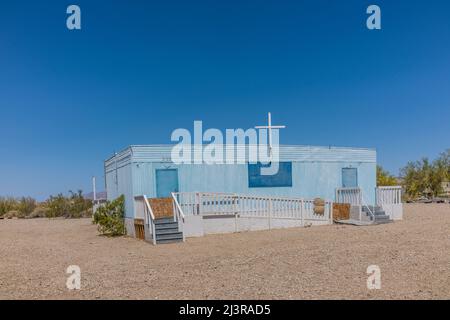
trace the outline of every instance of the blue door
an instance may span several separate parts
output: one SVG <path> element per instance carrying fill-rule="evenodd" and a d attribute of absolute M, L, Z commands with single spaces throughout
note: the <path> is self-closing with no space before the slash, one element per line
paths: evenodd
<path fill-rule="evenodd" d="M 357 174 L 357 169 L 355 168 L 343 168 L 342 171 L 342 186 L 345 188 L 354 188 L 358 187 Z"/>
<path fill-rule="evenodd" d="M 178 174 L 177 169 L 156 169 L 156 185 L 157 197 L 160 198 L 170 197 L 172 192 L 178 192 Z"/>

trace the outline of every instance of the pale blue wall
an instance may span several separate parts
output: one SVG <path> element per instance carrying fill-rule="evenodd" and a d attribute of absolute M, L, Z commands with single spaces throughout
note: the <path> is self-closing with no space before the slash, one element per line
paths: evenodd
<path fill-rule="evenodd" d="M 181 192 L 197 191 L 202 192 L 223 192 L 280 196 L 312 198 L 317 197 L 334 200 L 336 188 L 343 186 L 341 170 L 345 167 L 353 167 L 358 169 L 358 184 L 362 189 L 368 203 L 373 204 L 375 199 L 376 163 L 356 163 L 348 162 L 334 163 L 326 162 L 322 163 L 318 162 L 311 163 L 305 162 L 292 162 L 293 187 L 267 188 L 248 188 L 248 165 L 169 165 L 165 163 L 132 163 L 133 189 L 134 196 L 145 194 L 149 197 L 156 197 L 155 169 L 174 168 L 178 169 L 179 187 Z M 126 215 L 132 217 L 131 213 Z"/>
<path fill-rule="evenodd" d="M 202 192 L 223 192 L 309 198 L 320 197 L 330 200 L 335 200 L 335 189 L 342 186 L 342 168 L 349 167 L 358 168 L 358 186 L 362 188 L 365 201 L 369 204 L 373 204 L 375 200 L 376 172 L 376 160 L 352 161 L 351 155 L 342 157 L 342 151 L 328 150 L 329 155 L 341 155 L 341 158 L 349 158 L 348 160 L 340 159 L 336 161 L 292 161 L 292 187 L 268 188 L 248 188 L 248 164 L 232 165 L 177 165 L 167 162 L 160 162 L 153 159 L 145 161 L 145 157 L 129 148 L 119 155 L 118 178 L 118 184 L 115 183 L 115 169 L 116 163 L 113 157 L 105 162 L 105 171 L 108 199 L 113 199 L 121 194 L 126 195 L 126 217 L 133 217 L 133 196 L 145 194 L 149 197 L 156 197 L 155 169 L 174 168 L 178 169 L 179 190 L 183 192 L 195 191 Z M 356 149 L 357 155 L 352 157 L 376 159 L 374 150 L 364 150 Z"/>

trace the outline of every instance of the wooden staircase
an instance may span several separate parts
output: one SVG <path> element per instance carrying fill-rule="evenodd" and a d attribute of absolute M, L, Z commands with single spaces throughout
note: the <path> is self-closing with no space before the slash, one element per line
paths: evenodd
<path fill-rule="evenodd" d="M 155 226 L 155 230 L 156 244 L 179 242 L 183 241 L 183 233 L 179 231 L 178 222 L 174 221 L 173 212 L 173 203 L 172 198 L 152 198 L 148 199 L 155 218 L 154 222 Z"/>

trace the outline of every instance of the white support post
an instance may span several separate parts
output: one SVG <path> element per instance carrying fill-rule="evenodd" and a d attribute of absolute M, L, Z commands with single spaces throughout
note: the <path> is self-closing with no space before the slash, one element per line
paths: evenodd
<path fill-rule="evenodd" d="M 304 227 L 304 218 L 303 214 L 304 210 L 304 201 L 305 200 L 301 199 L 300 206 L 300 212 L 301 222 L 301 226 Z"/>
<path fill-rule="evenodd" d="M 237 197 L 238 199 L 237 195 L 235 195 L 232 197 L 233 201 L 233 208 L 235 219 L 235 232 L 238 232 L 238 218 L 237 201 Z"/>
<path fill-rule="evenodd" d="M 273 207 L 272 198 L 269 198 L 269 215 L 268 219 L 269 225 L 269 230 L 271 230 L 271 221 L 272 211 Z"/>
<path fill-rule="evenodd" d="M 330 222 L 331 226 L 333 223 L 333 202 L 329 202 L 329 208 Z"/>
<path fill-rule="evenodd" d="M 176 222 L 177 211 L 176 206 L 173 199 L 172 198 L 173 213 L 173 221 Z"/>

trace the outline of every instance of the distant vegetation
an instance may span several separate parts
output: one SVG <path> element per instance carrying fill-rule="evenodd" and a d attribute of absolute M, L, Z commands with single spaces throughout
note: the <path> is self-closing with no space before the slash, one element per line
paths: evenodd
<path fill-rule="evenodd" d="M 415 198 L 421 196 L 435 197 L 441 195 L 443 192 L 443 182 L 448 182 L 450 179 L 450 148 L 431 163 L 427 157 L 415 162 L 409 162 L 401 171 L 401 175 L 406 194 L 411 198 Z"/>
<path fill-rule="evenodd" d="M 76 193 L 70 191 L 68 197 L 61 194 L 55 196 L 51 196 L 48 200 L 38 203 L 35 199 L 28 197 L 17 198 L 9 197 L 0 197 L 0 217 L 7 218 L 26 218 L 47 217 L 51 218 L 56 217 L 77 218 L 84 217 L 88 217 L 92 216 L 93 205 L 92 201 L 83 197 L 81 189 Z"/>
<path fill-rule="evenodd" d="M 381 166 L 377 166 L 377 173 L 376 171 L 377 177 L 377 186 L 394 186 L 398 185 L 398 181 L 397 178 L 396 178 L 388 172 L 384 170 Z"/>
<path fill-rule="evenodd" d="M 422 196 L 429 197 L 438 197 L 444 194 L 444 182 L 450 182 L 450 149 L 445 152 L 441 153 L 438 158 L 433 161 L 426 158 L 413 162 L 408 162 L 406 166 L 401 169 L 399 179 L 396 178 L 383 169 L 381 166 L 377 166 L 377 185 L 382 186 L 403 185 L 406 199 L 415 199 Z"/>

